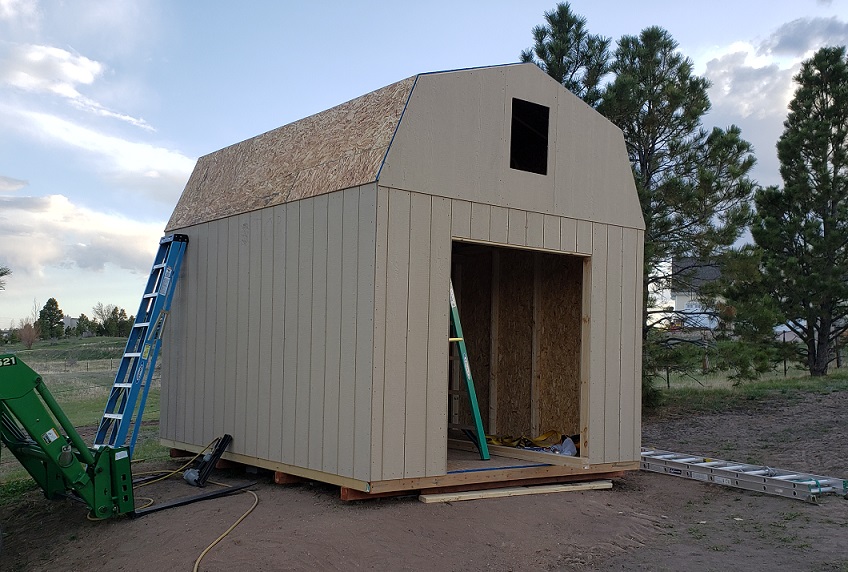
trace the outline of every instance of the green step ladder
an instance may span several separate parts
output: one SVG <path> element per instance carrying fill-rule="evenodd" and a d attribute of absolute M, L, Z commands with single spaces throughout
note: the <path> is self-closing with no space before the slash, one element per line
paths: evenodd
<path fill-rule="evenodd" d="M 453 286 L 451 279 L 450 286 L 450 334 L 449 341 L 456 343 L 462 364 L 461 370 L 474 418 L 474 428 L 464 428 L 463 431 L 476 446 L 482 460 L 489 460 L 490 456 L 483 425 L 469 362 L 466 344 L 464 339 Z"/>

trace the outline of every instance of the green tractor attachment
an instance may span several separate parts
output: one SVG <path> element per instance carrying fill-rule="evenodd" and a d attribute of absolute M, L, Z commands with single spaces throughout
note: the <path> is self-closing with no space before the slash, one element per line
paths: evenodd
<path fill-rule="evenodd" d="M 92 517 L 100 519 L 133 512 L 134 504 L 130 457 L 127 447 L 91 449 L 87 447 L 51 394 L 39 375 L 14 355 L 0 355 L 0 439 L 25 468 L 41 488 L 48 499 L 55 499 L 62 496 L 76 497 L 90 507 Z"/>

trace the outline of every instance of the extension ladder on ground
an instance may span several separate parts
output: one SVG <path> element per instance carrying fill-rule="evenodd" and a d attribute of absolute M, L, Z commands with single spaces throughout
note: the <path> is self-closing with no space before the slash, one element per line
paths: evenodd
<path fill-rule="evenodd" d="M 471 408 L 474 423 L 474 427 L 459 427 L 469 437 L 476 446 L 480 454 L 481 459 L 488 460 L 490 456 L 487 443 L 470 367 L 466 344 L 464 339 L 452 282 L 450 282 L 450 318 L 451 336 L 448 341 L 457 343 L 457 347 L 462 364 L 461 371 Z"/>
<path fill-rule="evenodd" d="M 821 494 L 832 493 L 844 495 L 848 494 L 848 480 L 772 468 L 760 465 L 746 464 L 695 455 L 643 448 L 641 455 L 641 469 L 681 477 L 775 495 L 815 502 Z"/>
<path fill-rule="evenodd" d="M 94 447 L 117 447 L 126 446 L 132 454 L 139 431 L 151 380 L 161 345 L 161 336 L 170 307 L 188 237 L 180 234 L 174 234 L 162 238 L 120 365 L 95 437 Z"/>

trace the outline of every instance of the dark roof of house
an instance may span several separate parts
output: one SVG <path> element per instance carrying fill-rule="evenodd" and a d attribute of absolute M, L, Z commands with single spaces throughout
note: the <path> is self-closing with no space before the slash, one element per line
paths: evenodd
<path fill-rule="evenodd" d="M 672 261 L 672 272 L 671 289 L 672 293 L 693 292 L 699 292 L 701 288 L 705 285 L 715 281 L 721 277 L 721 272 L 716 263 L 709 261 L 702 261 L 692 258 L 680 258 L 682 259 Z"/>

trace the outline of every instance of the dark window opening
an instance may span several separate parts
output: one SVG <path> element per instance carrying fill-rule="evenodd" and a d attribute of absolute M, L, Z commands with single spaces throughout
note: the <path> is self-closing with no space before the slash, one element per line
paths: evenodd
<path fill-rule="evenodd" d="M 531 172 L 543 175 L 547 175 L 548 136 L 549 128 L 549 107 L 518 99 L 512 98 L 512 115 L 510 161 L 510 168 Z"/>

